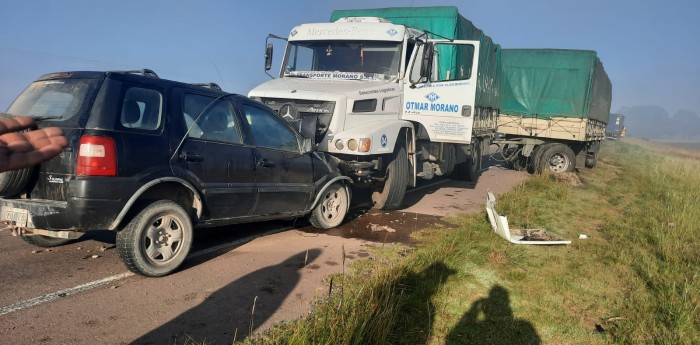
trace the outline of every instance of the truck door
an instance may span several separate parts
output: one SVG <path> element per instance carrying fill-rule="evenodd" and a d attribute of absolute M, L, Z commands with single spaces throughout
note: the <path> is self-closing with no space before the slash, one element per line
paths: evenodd
<path fill-rule="evenodd" d="M 479 41 L 457 40 L 453 41 L 441 40 L 430 40 L 425 44 L 421 44 L 415 49 L 407 71 L 402 112 L 402 119 L 421 123 L 432 141 L 465 144 L 471 143 L 471 136 L 474 119 L 478 69 Z"/>

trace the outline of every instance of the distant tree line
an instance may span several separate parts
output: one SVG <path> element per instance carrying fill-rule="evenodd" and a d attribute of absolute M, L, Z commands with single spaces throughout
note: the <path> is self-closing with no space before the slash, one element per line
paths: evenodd
<path fill-rule="evenodd" d="M 622 107 L 615 113 L 622 113 L 625 117 L 624 124 L 627 129 L 626 135 L 649 139 L 682 140 L 700 140 L 700 116 L 692 111 L 686 110 L 681 110 L 677 112 L 672 116 L 662 107 L 654 105 L 642 106 Z"/>

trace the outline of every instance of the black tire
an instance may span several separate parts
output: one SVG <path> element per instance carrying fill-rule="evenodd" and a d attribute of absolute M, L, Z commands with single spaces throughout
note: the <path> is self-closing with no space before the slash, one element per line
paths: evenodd
<path fill-rule="evenodd" d="M 322 229 L 329 229 L 337 226 L 341 224 L 346 216 L 350 200 L 348 191 L 341 183 L 334 183 L 325 190 L 324 190 L 321 198 L 318 204 L 311 213 L 309 220 L 314 227 Z"/>
<path fill-rule="evenodd" d="M 26 242 L 36 246 L 46 248 L 50 248 L 59 246 L 67 244 L 75 240 L 73 239 L 56 238 L 40 235 L 21 235 L 21 238 Z"/>
<path fill-rule="evenodd" d="M 178 203 L 168 200 L 161 200 L 148 205 L 133 218 L 117 235 L 117 245 L 119 257 L 129 270 L 142 275 L 152 277 L 158 277 L 166 275 L 172 272 L 180 266 L 188 254 L 191 246 L 193 233 L 191 220 L 187 213 Z"/>
<path fill-rule="evenodd" d="M 548 147 L 548 143 L 543 145 L 538 145 L 534 147 L 529 158 L 529 161 L 527 167 L 527 171 L 532 174 L 536 173 L 540 164 L 540 159 L 545 148 Z"/>
<path fill-rule="evenodd" d="M 575 155 L 572 149 L 565 145 L 556 143 L 558 144 L 547 144 L 542 150 L 537 167 L 537 172 L 541 173 L 547 171 L 553 173 L 573 172 L 575 167 Z"/>
<path fill-rule="evenodd" d="M 595 153 L 591 153 L 587 154 L 585 161 L 585 167 L 590 169 L 595 168 L 595 167 L 597 164 L 598 156 L 598 152 L 593 152 Z"/>
<path fill-rule="evenodd" d="M 511 166 L 513 170 L 519 171 L 523 171 L 527 169 L 528 165 L 528 157 L 527 157 L 520 155 L 512 162 Z"/>
<path fill-rule="evenodd" d="M 590 169 L 594 168 L 597 164 L 599 151 L 600 147 L 600 142 L 596 142 L 592 145 L 594 145 L 593 152 L 591 152 L 587 153 L 585 161 L 585 167 Z"/>
<path fill-rule="evenodd" d="M 394 154 L 391 161 L 387 166 L 386 177 L 383 185 L 378 187 L 372 194 L 372 199 L 375 208 L 385 210 L 394 210 L 400 208 L 402 202 L 406 191 L 409 177 L 409 164 L 407 155 L 404 148 L 400 147 Z"/>
<path fill-rule="evenodd" d="M 472 144 L 477 146 L 471 146 L 475 149 L 470 150 L 470 157 L 467 157 L 467 161 L 463 163 L 456 164 L 451 175 L 453 179 L 463 181 L 476 182 L 481 173 L 481 146 L 476 142 Z"/>
<path fill-rule="evenodd" d="M 31 178 L 37 169 L 37 166 L 33 166 L 26 168 L 8 171 L 0 173 L 0 196 L 16 196 L 24 193 Z M 26 129 L 19 132 L 21 133 L 30 131 Z"/>
<path fill-rule="evenodd" d="M 472 148 L 470 152 L 470 156 L 467 163 L 469 168 L 466 171 L 466 180 L 472 182 L 476 182 L 481 174 L 482 162 L 482 152 L 480 143 L 477 139 L 472 142 Z"/>
<path fill-rule="evenodd" d="M 30 180 L 36 169 L 36 166 L 4 172 L 0 173 L 0 196 L 13 196 L 21 194 L 25 191 Z"/>

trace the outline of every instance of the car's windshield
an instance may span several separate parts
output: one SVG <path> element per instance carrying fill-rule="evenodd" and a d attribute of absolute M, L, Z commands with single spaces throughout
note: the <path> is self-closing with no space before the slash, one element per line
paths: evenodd
<path fill-rule="evenodd" d="M 65 120 L 71 118 L 75 115 L 84 111 L 88 104 L 92 99 L 97 86 L 98 80 L 90 79 L 63 79 L 59 80 L 44 80 L 34 82 L 20 94 L 8 109 L 7 113 L 18 115 L 27 115 L 35 117 L 45 117 L 60 120 Z"/>
<path fill-rule="evenodd" d="M 393 81 L 398 78 L 401 52 L 401 42 L 361 41 L 330 41 L 293 41 L 289 43 L 283 75 L 287 77 L 321 78 L 326 79 L 352 79 Z"/>

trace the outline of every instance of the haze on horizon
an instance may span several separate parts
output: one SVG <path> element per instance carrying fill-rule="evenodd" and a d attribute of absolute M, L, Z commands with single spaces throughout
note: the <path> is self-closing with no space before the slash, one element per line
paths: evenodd
<path fill-rule="evenodd" d="M 305 0 L 296 1 L 240 2 L 217 0 L 195 2 L 180 0 L 97 2 L 86 0 L 48 1 L 7 0 L 3 2 L 0 20 L 0 109 L 5 110 L 16 96 L 35 78 L 45 73 L 74 70 L 116 70 L 150 68 L 164 78 L 187 82 L 218 82 L 226 91 L 244 94 L 269 78 L 263 71 L 263 53 L 265 38 L 269 32 L 285 37 L 293 26 L 306 22 L 326 22 L 334 9 L 406 6 L 457 6 L 462 14 L 505 48 L 551 48 L 596 50 L 613 84 L 612 112 L 641 108 L 663 110 L 666 114 L 659 113 L 658 118 L 700 115 L 700 47 L 697 43 L 700 32 L 700 2 L 689 0 L 643 0 L 634 2 L 533 0 L 526 2 L 511 0 L 452 2 L 429 0 L 394 1 L 383 0 L 377 1 L 364 0 L 324 2 Z M 282 54 L 282 45 L 276 45 L 277 58 Z"/>

